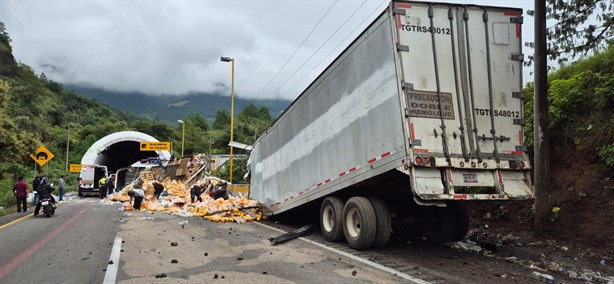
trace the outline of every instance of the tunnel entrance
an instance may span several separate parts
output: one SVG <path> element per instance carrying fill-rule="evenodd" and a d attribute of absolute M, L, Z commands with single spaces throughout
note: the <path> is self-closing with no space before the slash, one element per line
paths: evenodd
<path fill-rule="evenodd" d="M 126 178 L 126 173 L 129 172 L 128 168 L 133 164 L 143 159 L 152 158 L 158 158 L 163 161 L 168 161 L 171 156 L 169 151 L 140 151 L 140 142 L 160 142 L 151 136 L 144 133 L 133 131 L 123 131 L 110 134 L 102 138 L 93 144 L 84 155 L 81 161 L 82 165 L 103 165 L 107 167 L 109 174 L 114 173 L 118 173 L 117 180 L 119 185 L 129 182 Z"/>
<path fill-rule="evenodd" d="M 159 156 L 155 151 L 140 151 L 140 142 L 132 141 L 123 141 L 111 145 L 105 148 L 97 157 L 95 161 L 96 164 L 105 165 L 110 173 L 114 173 L 121 168 L 127 167 L 140 160 Z"/>

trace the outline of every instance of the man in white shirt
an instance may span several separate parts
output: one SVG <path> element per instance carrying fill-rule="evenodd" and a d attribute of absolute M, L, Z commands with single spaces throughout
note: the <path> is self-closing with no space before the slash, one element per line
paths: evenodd
<path fill-rule="evenodd" d="M 141 189 L 136 188 L 128 191 L 128 194 L 131 198 L 131 202 L 134 197 L 134 203 L 133 208 L 136 210 L 140 210 L 141 206 L 141 204 L 145 196 L 144 191 Z"/>

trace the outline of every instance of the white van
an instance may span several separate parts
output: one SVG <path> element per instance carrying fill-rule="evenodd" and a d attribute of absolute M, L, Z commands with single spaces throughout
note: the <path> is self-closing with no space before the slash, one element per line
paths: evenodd
<path fill-rule="evenodd" d="M 79 180 L 78 195 L 82 196 L 86 193 L 94 193 L 98 194 L 99 190 L 99 186 L 98 183 L 100 179 L 104 177 L 106 178 L 108 175 L 107 167 L 100 165 L 83 165 L 80 173 Z"/>

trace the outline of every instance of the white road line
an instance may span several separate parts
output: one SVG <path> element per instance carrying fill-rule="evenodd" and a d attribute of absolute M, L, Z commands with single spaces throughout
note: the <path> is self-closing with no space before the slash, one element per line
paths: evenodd
<path fill-rule="evenodd" d="M 112 250 L 110 257 L 110 261 L 113 263 L 108 264 L 105 276 L 103 283 L 106 284 L 114 284 L 116 280 L 118 269 L 120 257 L 122 238 L 116 235 L 114 242 Z"/>
<path fill-rule="evenodd" d="M 299 239 L 306 242 L 311 244 L 333 252 L 344 256 L 372 267 L 392 274 L 416 284 L 429 284 L 430 282 L 425 281 L 402 272 L 382 265 L 369 260 L 351 254 L 310 240 L 303 237 L 299 237 Z M 276 231 L 283 233 L 288 233 L 284 231 L 259 222 L 252 222 L 257 224 Z"/>

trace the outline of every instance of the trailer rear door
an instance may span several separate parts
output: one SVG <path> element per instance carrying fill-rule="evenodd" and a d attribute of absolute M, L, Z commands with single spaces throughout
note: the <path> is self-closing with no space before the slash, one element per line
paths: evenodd
<path fill-rule="evenodd" d="M 412 157 L 422 155 L 437 158 L 437 166 L 446 168 L 417 168 L 411 178 L 422 178 L 422 188 L 433 193 L 453 193 L 450 189 L 454 184 L 472 187 L 491 187 L 498 193 L 503 193 L 504 183 L 515 184 L 520 179 L 523 188 L 511 187 L 510 191 L 519 190 L 512 195 L 527 196 L 530 190 L 522 172 L 519 176 L 508 171 L 501 173 L 499 169 L 511 170 L 514 159 L 527 160 L 524 154 L 522 126 L 524 122 L 522 87 L 522 62 L 520 28 L 522 9 L 429 3 L 394 2 L 393 7 L 396 25 L 399 55 L 408 119 Z"/>

